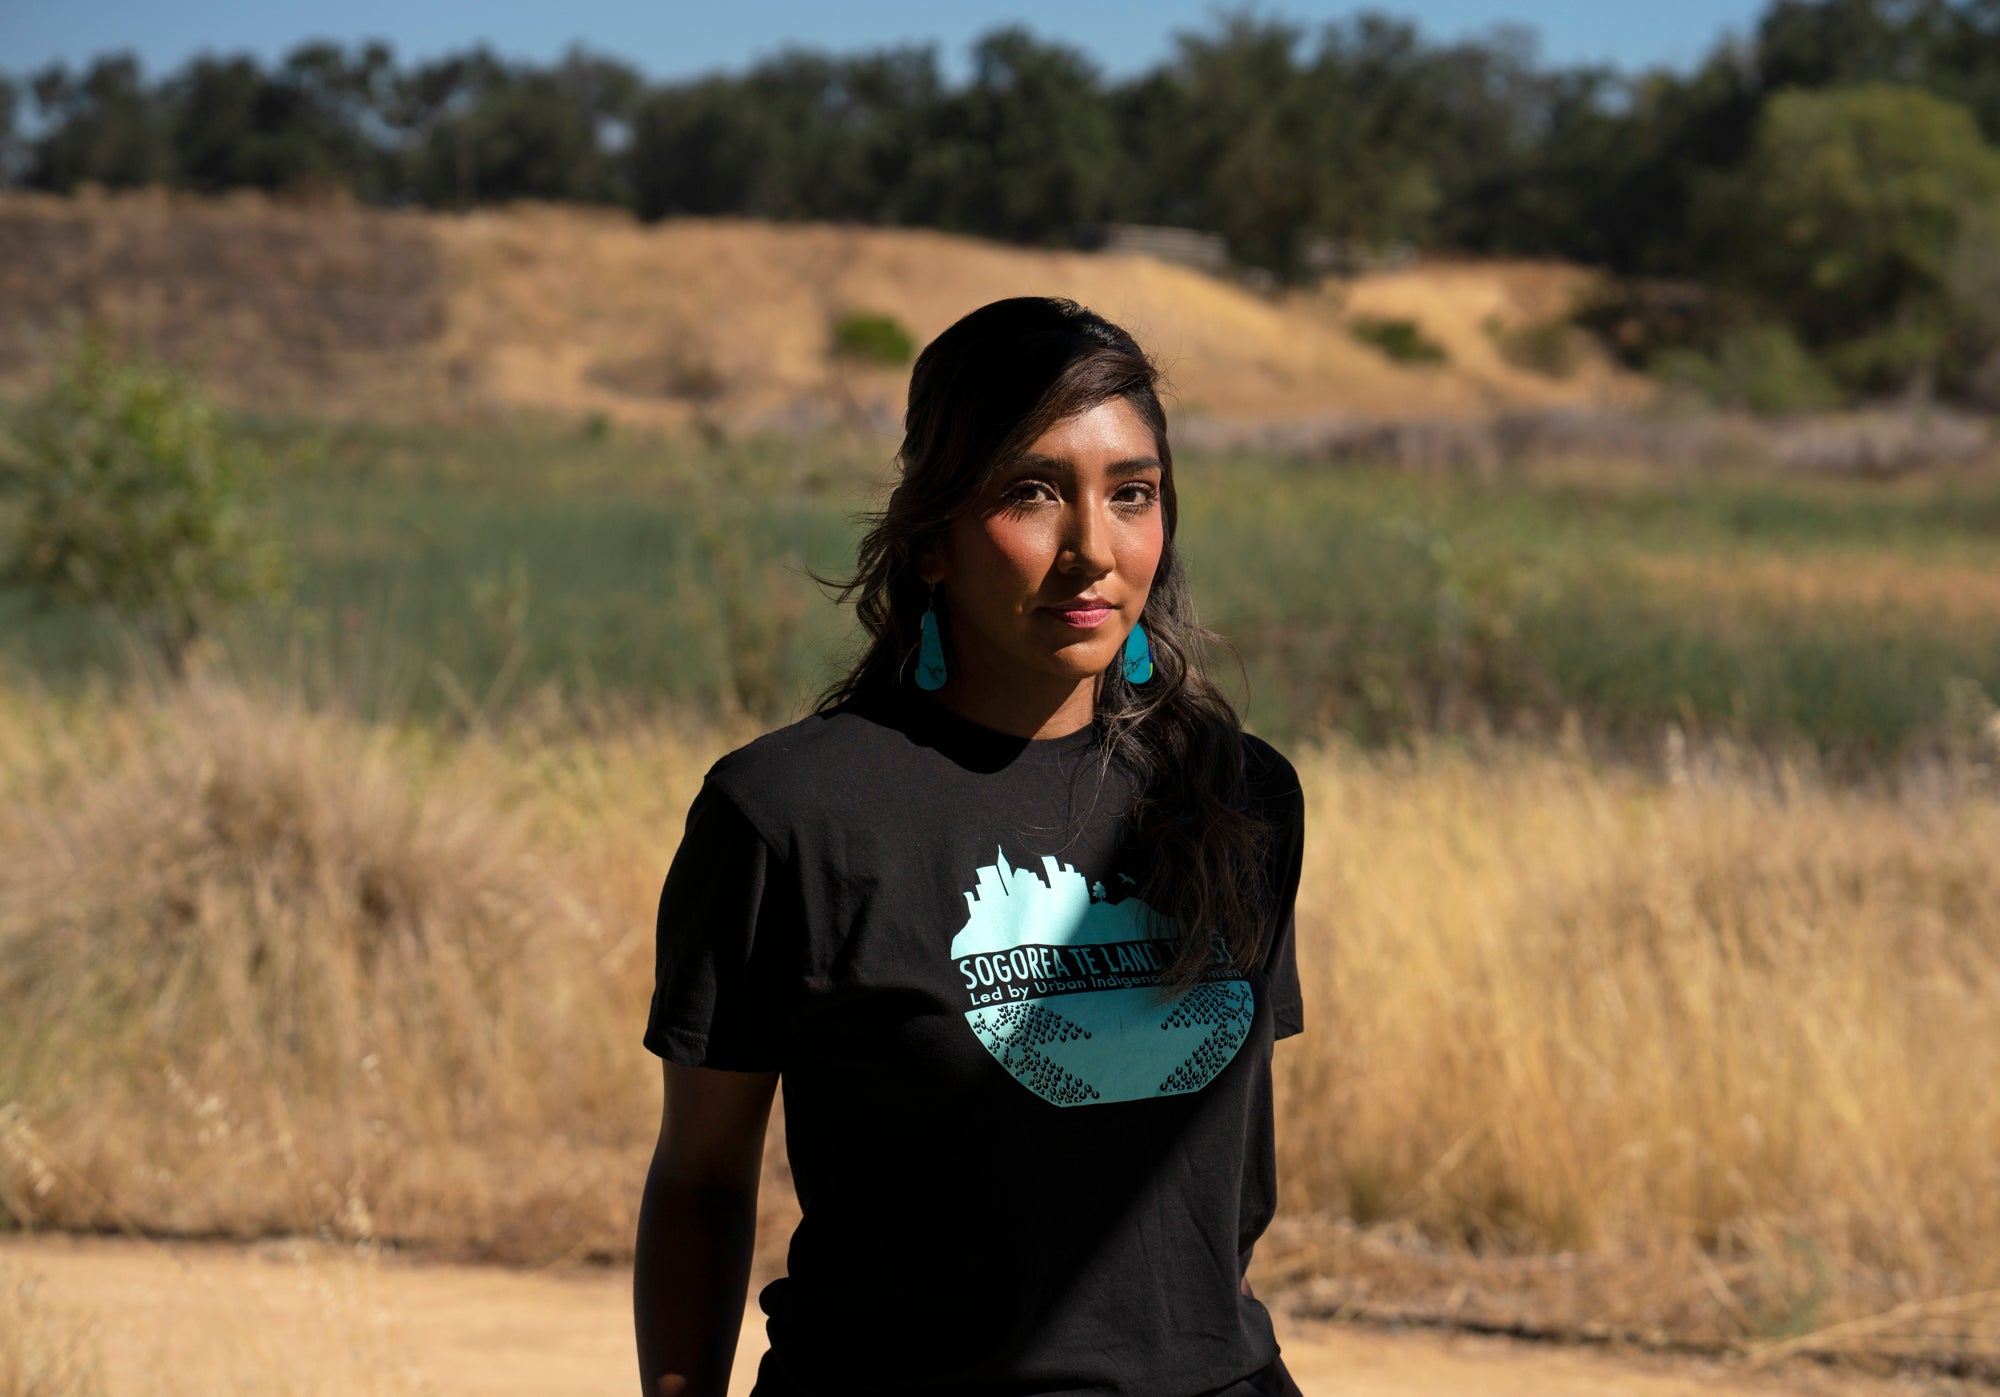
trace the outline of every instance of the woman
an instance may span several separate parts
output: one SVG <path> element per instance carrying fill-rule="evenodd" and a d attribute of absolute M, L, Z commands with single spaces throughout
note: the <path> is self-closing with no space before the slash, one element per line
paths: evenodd
<path fill-rule="evenodd" d="M 1303 1027 L 1292 940 L 1304 810 L 1295 770 L 1272 746 L 1248 734 L 1201 668 L 1204 642 L 1174 539 L 1177 505 L 1156 369 L 1125 331 L 1069 301 L 1025 296 L 969 313 L 924 350 L 912 373 L 899 483 L 842 584 L 873 643 L 809 716 L 721 757 L 707 773 L 662 889 L 656 986 L 644 1043 L 665 1060 L 665 1113 L 640 1212 L 633 1298 L 645 1392 L 723 1397 L 738 1335 L 751 1258 L 762 1143 L 776 1084 L 783 1077 L 786 1143 L 804 1215 L 789 1244 L 788 1274 L 760 1292 L 769 1341 L 754 1397 L 866 1394 L 1118 1394 L 1237 1397 L 1296 1392 L 1244 1268 L 1275 1207 L 1270 1043 Z"/>

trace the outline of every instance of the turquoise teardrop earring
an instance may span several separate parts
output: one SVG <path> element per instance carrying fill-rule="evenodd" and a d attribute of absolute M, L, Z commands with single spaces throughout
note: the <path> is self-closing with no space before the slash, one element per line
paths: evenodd
<path fill-rule="evenodd" d="M 1153 657 L 1150 641 L 1142 625 L 1135 622 L 1123 649 L 1123 675 L 1127 681 L 1136 684 L 1146 682 L 1154 673 Z"/>
<path fill-rule="evenodd" d="M 926 690 L 936 690 L 945 683 L 947 675 L 945 658 L 934 608 L 936 583 L 930 583 L 930 600 L 921 620 L 921 640 L 916 675 L 917 685 Z"/>

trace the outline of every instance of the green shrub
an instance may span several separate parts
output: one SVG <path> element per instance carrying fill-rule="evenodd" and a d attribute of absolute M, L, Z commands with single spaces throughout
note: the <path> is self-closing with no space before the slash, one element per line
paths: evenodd
<path fill-rule="evenodd" d="M 137 624 L 153 641 L 171 673 L 180 674 L 189 648 L 224 608 L 278 593 L 287 573 L 281 548 L 253 501 L 265 463 L 255 448 L 231 435 L 185 377 L 138 351 L 120 351 L 91 331 L 76 338 L 57 361 L 52 386 L 21 417 L 17 438 L 0 456 L 0 481 L 17 500 L 12 537 L 5 540 L 4 576 L 48 602 L 109 606 Z"/>
<path fill-rule="evenodd" d="M 1405 318 L 1358 316 L 1348 321 L 1348 332 L 1357 340 L 1374 348 L 1396 362 L 1407 364 L 1434 364 L 1446 362 L 1449 356 L 1443 347 L 1425 336 L 1415 321 Z"/>
<path fill-rule="evenodd" d="M 1778 414 L 1829 409 L 1841 403 L 1841 392 L 1825 368 L 1803 348 L 1794 334 L 1783 326 L 1764 324 L 1726 331 L 1712 355 L 1685 348 L 1662 351 L 1650 363 L 1652 373 L 1670 386 L 1691 392 L 1713 405 L 1746 409 L 1759 414 Z"/>
<path fill-rule="evenodd" d="M 887 315 L 855 311 L 842 316 L 834 323 L 832 350 L 836 357 L 869 364 L 897 366 L 911 362 L 916 352 L 915 338 L 895 319 Z"/>
<path fill-rule="evenodd" d="M 1584 344 L 1582 331 L 1565 319 L 1553 318 L 1510 325 L 1496 319 L 1488 320 L 1486 328 L 1503 360 L 1514 367 L 1556 379 L 1566 379 L 1576 373 L 1583 363 Z"/>
<path fill-rule="evenodd" d="M 1950 337 L 1941 317 L 1910 315 L 1871 332 L 1824 347 L 1822 356 L 1832 374 L 1842 383 L 1859 392 L 1886 393 L 1933 380 L 1946 359 Z"/>

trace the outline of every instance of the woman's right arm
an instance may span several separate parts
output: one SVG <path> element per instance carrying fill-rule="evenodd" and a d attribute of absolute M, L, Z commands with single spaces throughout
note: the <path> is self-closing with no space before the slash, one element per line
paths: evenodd
<path fill-rule="evenodd" d="M 638 1354 L 644 1397 L 725 1397 L 741 1326 L 754 1247 L 758 1191 L 765 1135 L 779 1074 L 679 1066 L 667 1061 L 661 1130 L 642 1193 L 635 1246 L 634 1311 Z"/>

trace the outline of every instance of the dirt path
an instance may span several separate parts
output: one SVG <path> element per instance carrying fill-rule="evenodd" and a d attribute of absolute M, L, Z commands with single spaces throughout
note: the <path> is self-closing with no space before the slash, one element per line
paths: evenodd
<path fill-rule="evenodd" d="M 81 1324 L 94 1332 L 112 1392 L 120 1394 L 435 1394 L 439 1397 L 524 1397 L 528 1394 L 623 1394 L 637 1391 L 627 1274 L 586 1267 L 564 1274 L 356 1259 L 354 1253 L 302 1243 L 157 1245 L 123 1240 L 54 1236 L 0 1239 L 0 1281 L 32 1276 L 56 1322 Z M 1280 1328 L 1286 1359 L 1309 1397 L 1459 1397 L 1754 1397 L 1804 1392 L 1870 1397 L 1919 1390 L 1807 1370 L 1778 1375 L 1732 1375 L 1709 1365 L 1516 1344 L 1498 1340 L 1287 1323 Z M 753 1302 L 731 1396 L 747 1393 L 763 1338 Z"/>

